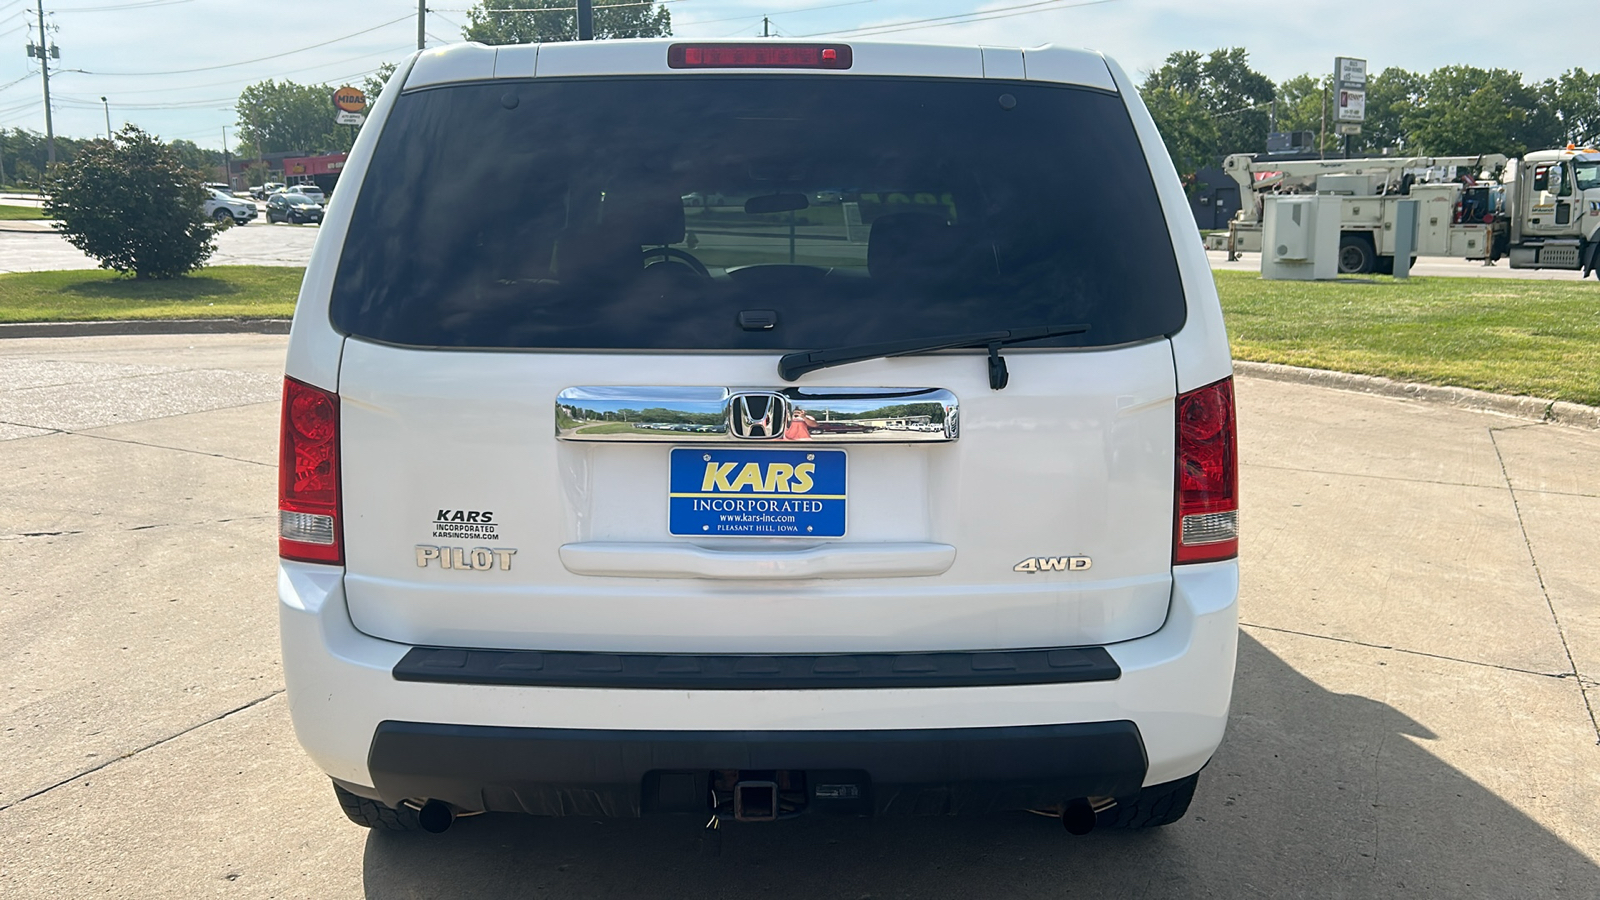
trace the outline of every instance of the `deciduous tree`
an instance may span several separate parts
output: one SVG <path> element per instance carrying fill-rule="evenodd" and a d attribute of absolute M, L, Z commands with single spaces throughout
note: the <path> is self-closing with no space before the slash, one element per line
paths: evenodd
<path fill-rule="evenodd" d="M 1590 74 L 1581 68 L 1575 68 L 1554 79 L 1546 80 L 1539 88 L 1540 99 L 1556 118 L 1559 130 L 1557 137 L 1559 143 L 1571 142 L 1581 146 L 1600 146 L 1600 72 Z"/>
<path fill-rule="evenodd" d="M 463 30 L 465 39 L 493 45 L 569 41 L 578 39 L 573 0 L 481 0 L 467 12 L 468 24 Z M 637 38 L 671 36 L 671 13 L 659 3 L 638 3 L 633 0 L 607 5 L 603 1 L 594 5 L 594 37 L 599 38 Z"/>
<path fill-rule="evenodd" d="M 1163 100 L 1163 106 L 1190 110 L 1186 115 L 1203 115 L 1212 121 L 1210 128 L 1193 122 L 1184 130 L 1191 138 L 1214 132 L 1215 140 L 1203 165 L 1230 153 L 1264 151 L 1269 125 L 1269 105 L 1274 96 L 1274 86 L 1270 79 L 1249 67 L 1247 50 L 1237 47 L 1216 50 L 1204 56 L 1194 51 L 1180 51 L 1169 55 L 1164 65 L 1147 76 L 1141 90 L 1146 96 L 1159 89 L 1188 97 L 1192 101 L 1178 106 Z"/>
<path fill-rule="evenodd" d="M 336 126 L 332 96 L 335 88 L 327 85 L 303 85 L 292 82 L 267 80 L 244 88 L 236 104 L 242 156 L 297 151 L 315 152 L 322 151 L 336 152 L 348 150 L 354 139 L 350 128 Z"/>

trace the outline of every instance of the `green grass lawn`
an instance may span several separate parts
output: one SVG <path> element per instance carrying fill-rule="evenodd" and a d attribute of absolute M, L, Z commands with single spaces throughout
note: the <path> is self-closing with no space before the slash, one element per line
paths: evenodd
<path fill-rule="evenodd" d="M 28 206 L 0 203 L 0 221 L 29 220 L 41 220 L 46 218 L 39 207 Z"/>
<path fill-rule="evenodd" d="M 1389 377 L 1405 381 L 1457 386 L 1600 406 L 1600 283 L 1476 278 L 1415 277 L 1403 282 L 1381 276 L 1325 282 L 1264 281 L 1255 272 L 1214 272 L 1224 308 L 1235 358 Z"/>
<path fill-rule="evenodd" d="M 303 272 L 302 268 L 267 266 L 221 266 L 205 268 L 194 274 L 170 280 L 141 280 L 101 270 L 56 271 L 0 275 L 0 322 L 27 322 L 222 317 L 288 318 L 292 315 Z"/>
<path fill-rule="evenodd" d="M 1600 405 L 1600 283 L 1585 282 L 1419 277 L 1401 283 L 1385 277 L 1320 282 L 1266 282 L 1253 272 L 1214 272 L 1225 310 L 1235 358 L 1390 377 L 1405 380 Z M 291 317 L 303 270 L 295 267 L 223 266 L 169 281 L 139 280 L 95 270 L 0 274 L 0 322 L 212 317 Z M 633 431 L 632 424 L 614 422 L 585 426 L 597 433 Z"/>

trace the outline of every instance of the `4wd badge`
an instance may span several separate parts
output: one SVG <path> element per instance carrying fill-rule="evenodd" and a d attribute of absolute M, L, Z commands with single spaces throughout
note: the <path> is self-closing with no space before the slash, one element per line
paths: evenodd
<path fill-rule="evenodd" d="M 1092 560 L 1085 556 L 1067 556 L 1063 557 L 1037 557 L 1025 559 L 1014 566 L 1012 571 L 1029 574 L 1053 571 L 1079 571 L 1088 570 L 1092 564 Z"/>

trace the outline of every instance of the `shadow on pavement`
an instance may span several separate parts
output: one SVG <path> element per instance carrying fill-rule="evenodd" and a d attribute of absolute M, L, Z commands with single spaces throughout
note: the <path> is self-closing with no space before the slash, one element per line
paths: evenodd
<path fill-rule="evenodd" d="M 697 851 L 701 821 L 670 819 L 604 821 L 491 815 L 462 820 L 443 836 L 370 834 L 363 864 L 367 897 L 688 897 L 755 896 L 824 898 L 949 897 L 1422 897 L 1600 897 L 1600 869 L 1574 848 L 1424 749 L 1432 734 L 1391 707 L 1362 697 L 1328 692 L 1241 633 L 1239 675 L 1229 736 L 1207 770 L 1186 820 L 1149 833 L 1100 832 L 1073 839 L 1053 820 L 1025 814 L 969 819 L 847 820 L 817 818 L 726 829 L 721 857 L 702 857 Z"/>

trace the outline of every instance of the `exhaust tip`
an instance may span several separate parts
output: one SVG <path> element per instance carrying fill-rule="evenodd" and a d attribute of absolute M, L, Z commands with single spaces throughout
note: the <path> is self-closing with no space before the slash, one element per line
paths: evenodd
<path fill-rule="evenodd" d="M 447 803 L 435 799 L 430 799 L 422 805 L 418 812 L 418 821 L 423 830 L 429 833 L 437 834 L 445 832 L 451 825 L 456 815 Z"/>
<path fill-rule="evenodd" d="M 1089 834 L 1094 828 L 1096 824 L 1096 814 L 1094 809 L 1087 798 L 1078 798 L 1067 802 L 1061 814 L 1061 821 L 1066 831 L 1073 835 L 1080 836 Z"/>

